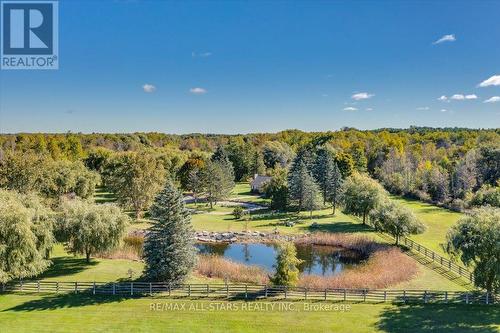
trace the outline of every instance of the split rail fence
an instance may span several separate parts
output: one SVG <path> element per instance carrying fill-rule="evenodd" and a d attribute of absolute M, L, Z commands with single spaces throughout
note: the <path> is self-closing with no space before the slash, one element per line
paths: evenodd
<path fill-rule="evenodd" d="M 392 302 L 415 303 L 483 304 L 487 305 L 500 304 L 500 296 L 484 292 L 412 290 L 380 290 L 358 289 L 311 289 L 300 287 L 293 287 L 241 284 L 188 284 L 174 285 L 158 282 L 61 282 L 40 280 L 42 281 L 27 281 L 11 282 L 0 286 L 0 293 L 49 293 L 99 295 L 105 295 L 125 297 L 157 296 L 168 297 L 245 299 L 269 299 L 302 300 L 360 302 Z"/>

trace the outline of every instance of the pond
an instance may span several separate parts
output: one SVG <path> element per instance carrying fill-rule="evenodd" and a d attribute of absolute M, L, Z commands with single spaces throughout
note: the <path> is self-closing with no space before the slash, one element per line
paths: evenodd
<path fill-rule="evenodd" d="M 315 275 L 330 276 L 339 274 L 346 269 L 360 264 L 363 261 L 358 252 L 341 248 L 329 246 L 303 245 L 296 245 L 297 251 L 297 257 L 303 261 L 298 267 L 301 273 L 308 275 Z M 272 243 L 198 243 L 196 246 L 201 254 L 210 254 L 222 256 L 233 261 L 250 265 L 256 265 L 262 267 L 270 272 L 274 271 L 274 267 L 277 250 L 277 245 Z"/>

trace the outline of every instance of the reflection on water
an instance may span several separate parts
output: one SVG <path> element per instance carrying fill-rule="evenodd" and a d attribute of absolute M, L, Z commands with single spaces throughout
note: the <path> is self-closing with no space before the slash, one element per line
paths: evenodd
<path fill-rule="evenodd" d="M 347 268 L 355 266 L 360 263 L 361 259 L 358 252 L 329 246 L 301 245 L 296 245 L 297 251 L 297 257 L 303 261 L 299 268 L 300 272 L 309 275 L 321 275 L 325 276 L 338 274 Z M 258 265 L 270 271 L 274 270 L 273 266 L 275 262 L 277 248 L 277 244 L 247 243 L 198 243 L 196 246 L 201 254 L 210 254 L 223 256 L 234 261 L 252 265 Z"/>

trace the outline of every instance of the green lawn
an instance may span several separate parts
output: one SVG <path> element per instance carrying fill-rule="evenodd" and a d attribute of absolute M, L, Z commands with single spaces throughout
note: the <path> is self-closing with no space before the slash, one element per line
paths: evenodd
<path fill-rule="evenodd" d="M 451 226 L 455 224 L 462 215 L 462 214 L 416 200 L 412 200 L 399 197 L 393 197 L 393 199 L 401 203 L 412 210 L 421 221 L 427 226 L 427 230 L 423 234 L 417 235 L 412 235 L 410 238 L 436 252 L 444 256 L 449 256 L 443 249 L 441 245 L 445 243 L 447 233 Z"/>
<path fill-rule="evenodd" d="M 294 302 L 291 311 L 289 303 L 278 302 L 258 302 L 191 300 L 159 298 L 127 298 L 84 295 L 26 295 L 13 294 L 0 296 L 0 329 L 2 333 L 15 332 L 187 332 L 383 332 L 438 332 L 442 333 L 479 332 L 500 332 L 500 311 L 498 307 L 455 305 L 406 305 L 350 303 L 344 312 L 335 309 L 327 310 L 308 311 L 304 302 Z M 178 310 L 151 310 L 154 303 L 160 303 L 159 309 L 170 303 L 176 303 Z M 328 303 L 339 306 L 344 303 Z M 318 302 L 309 304 L 323 304 L 327 303 Z"/>

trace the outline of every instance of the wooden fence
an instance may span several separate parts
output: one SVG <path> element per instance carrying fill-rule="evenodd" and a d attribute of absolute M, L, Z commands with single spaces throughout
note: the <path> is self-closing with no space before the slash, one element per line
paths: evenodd
<path fill-rule="evenodd" d="M 419 244 L 412 240 L 407 237 L 403 237 L 401 240 L 401 243 L 410 249 L 415 251 L 421 254 L 427 258 L 431 259 L 442 266 L 464 278 L 472 283 L 474 282 L 474 277 L 472 272 L 467 269 L 429 249 L 424 246 Z"/>
<path fill-rule="evenodd" d="M 358 302 L 394 302 L 413 303 L 484 304 L 488 305 L 495 304 L 500 304 L 500 296 L 484 292 L 413 290 L 380 290 L 358 289 L 311 289 L 300 287 L 292 287 L 240 284 L 189 284 L 173 285 L 157 282 L 62 282 L 41 280 L 43 281 L 26 281 L 12 282 L 1 285 L 0 292 L 5 293 L 53 293 L 99 295 L 114 295 L 124 297 L 157 296 L 170 297 L 248 299 L 269 299 L 333 301 Z"/>

